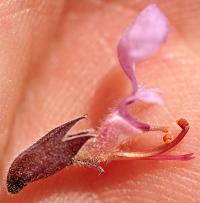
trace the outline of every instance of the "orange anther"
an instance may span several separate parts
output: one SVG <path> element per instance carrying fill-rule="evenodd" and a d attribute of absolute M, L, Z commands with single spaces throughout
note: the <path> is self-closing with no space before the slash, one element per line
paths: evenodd
<path fill-rule="evenodd" d="M 183 129 L 185 129 L 188 125 L 189 127 L 189 124 L 187 120 L 183 118 L 179 118 L 181 119 L 177 120 L 177 124 Z"/>
<path fill-rule="evenodd" d="M 169 130 L 168 127 L 163 127 L 162 130 L 163 131 L 161 132 L 168 133 Z"/>
<path fill-rule="evenodd" d="M 171 142 L 173 139 L 173 137 L 169 134 L 165 134 L 163 137 L 163 141 L 167 144 Z"/>

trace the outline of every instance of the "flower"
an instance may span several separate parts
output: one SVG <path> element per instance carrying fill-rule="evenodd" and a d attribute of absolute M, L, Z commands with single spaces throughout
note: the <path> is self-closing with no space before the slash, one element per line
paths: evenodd
<path fill-rule="evenodd" d="M 132 91 L 130 95 L 123 99 L 106 119 L 101 128 L 108 131 L 107 127 L 108 128 L 113 128 L 116 127 L 122 123 L 126 123 L 126 125 L 131 129 L 133 134 L 136 130 L 142 133 L 149 131 L 161 131 L 167 134 L 168 130 L 163 127 L 155 127 L 141 121 L 139 121 L 130 114 L 128 113 L 127 108 L 128 105 L 132 104 L 138 100 L 148 103 L 152 103 L 161 104 L 162 100 L 160 96 L 161 91 L 157 89 L 146 89 L 142 87 L 139 87 L 138 82 L 135 75 L 135 68 L 138 63 L 144 60 L 150 56 L 159 49 L 161 45 L 165 42 L 168 35 L 169 29 L 169 25 L 168 20 L 165 15 L 161 12 L 155 4 L 150 4 L 140 13 L 136 20 L 125 32 L 122 36 L 120 40 L 117 48 L 118 56 L 119 61 L 123 70 L 129 79 L 132 85 Z M 181 131 L 177 137 L 173 140 L 169 139 L 171 138 L 169 134 L 166 135 L 162 138 L 167 142 L 164 144 L 151 150 L 142 152 L 122 152 L 120 151 L 116 153 L 118 158 L 122 157 L 138 159 L 157 159 L 164 160 L 162 159 L 173 160 L 189 160 L 193 158 L 193 153 L 182 155 L 163 155 L 163 153 L 169 150 L 179 143 L 183 138 L 189 130 L 189 126 L 188 122 L 184 119 L 178 119 L 177 124 L 181 127 Z M 114 127 L 113 126 L 113 122 L 115 122 Z"/>

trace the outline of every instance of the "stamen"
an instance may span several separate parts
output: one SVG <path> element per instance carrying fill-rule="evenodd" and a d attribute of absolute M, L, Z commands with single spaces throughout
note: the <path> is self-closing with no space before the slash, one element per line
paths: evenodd
<path fill-rule="evenodd" d="M 188 131 L 189 129 L 189 122 L 188 124 L 187 120 L 181 118 L 181 119 L 178 120 L 177 123 L 182 129 L 182 130 L 178 135 L 171 143 L 162 145 L 154 149 L 147 152 L 146 154 L 149 154 L 149 156 L 154 156 L 154 155 L 163 153 L 169 150 L 179 143 L 184 137 Z"/>
<path fill-rule="evenodd" d="M 177 123 L 182 129 L 181 131 L 176 138 L 169 143 L 168 144 L 164 144 L 153 149 L 142 152 L 131 152 L 133 153 L 125 152 L 121 152 L 117 153 L 117 156 L 121 156 L 124 157 L 124 156 L 136 159 L 141 159 L 150 158 L 154 159 L 154 158 L 158 157 L 159 160 L 160 155 L 167 151 L 168 151 L 179 143 L 184 137 L 187 133 L 189 129 L 189 124 L 187 121 L 187 120 L 181 118 L 181 119 L 178 120 Z M 189 157 L 189 158 L 187 157 L 192 155 L 190 154 L 188 155 L 176 155 L 175 159 L 177 160 L 188 160 L 193 158 L 195 157 Z M 170 157 L 170 159 L 173 159 L 173 157 Z M 167 157 L 166 155 L 166 159 L 168 159 Z M 179 158 L 180 156 L 180 159 Z"/>
<path fill-rule="evenodd" d="M 149 132 L 150 131 L 162 131 L 160 132 L 168 133 L 168 130 L 169 128 L 165 126 L 150 126 Z"/>

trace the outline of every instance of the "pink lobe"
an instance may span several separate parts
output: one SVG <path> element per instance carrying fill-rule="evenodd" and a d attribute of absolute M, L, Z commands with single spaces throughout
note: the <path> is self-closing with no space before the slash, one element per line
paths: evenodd
<path fill-rule="evenodd" d="M 139 88 L 137 92 L 136 92 L 134 96 L 136 101 L 137 100 L 138 100 L 148 103 L 161 104 L 159 105 L 163 104 L 163 101 L 160 95 L 161 93 L 162 92 L 158 89 L 151 89 Z"/>
<path fill-rule="evenodd" d="M 133 81 L 134 75 L 133 65 L 143 60 L 151 55 L 164 43 L 169 31 L 168 22 L 167 18 L 165 16 L 159 9 L 155 4 L 151 4 L 143 10 L 137 18 L 136 20 L 127 30 L 122 36 L 119 42 L 118 47 L 118 55 L 119 61 L 128 77 Z"/>

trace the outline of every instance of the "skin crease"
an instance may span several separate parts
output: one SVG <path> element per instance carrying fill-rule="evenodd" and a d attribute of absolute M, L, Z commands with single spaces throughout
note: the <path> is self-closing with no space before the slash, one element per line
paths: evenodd
<path fill-rule="evenodd" d="M 151 161 L 116 161 L 109 164 L 104 164 L 105 174 L 99 176 L 95 170 L 81 167 L 70 167 L 45 180 L 33 183 L 14 196 L 7 194 L 5 187 L 5 178 L 11 162 L 21 151 L 29 146 L 54 127 L 88 112 L 89 116 L 88 122 L 83 122 L 82 127 L 97 127 L 99 123 L 112 106 L 130 90 L 129 82 L 120 68 L 116 55 L 116 47 L 119 37 L 137 15 L 150 1 L 94 0 L 61 0 L 53 2 L 49 0 L 11 1 L 3 0 L 0 4 L 0 94 L 0 131 L 1 135 L 0 144 L 0 175 L 1 181 L 0 202 L 10 203 L 85 202 L 199 202 L 199 184 L 200 180 L 199 169 L 200 164 L 198 156 L 200 151 L 199 130 L 199 105 L 200 62 L 198 54 L 200 50 L 199 44 L 200 34 L 198 27 L 200 22 L 199 13 L 200 2 L 196 0 L 191 4 L 187 0 L 179 1 L 155 1 L 158 5 L 169 18 L 171 26 L 170 36 L 166 44 L 152 58 L 137 66 L 137 75 L 140 83 L 148 87 L 160 88 L 164 94 L 165 106 L 145 106 L 145 112 L 141 106 L 137 107 L 137 116 L 148 122 L 173 126 L 173 122 L 180 117 L 186 117 L 191 124 L 191 129 L 183 142 L 172 151 L 177 153 L 194 152 L 197 158 L 189 162 Z M 145 145 L 146 141 L 154 143 L 153 135 L 137 142 Z M 174 128 L 173 133 L 179 132 Z"/>

